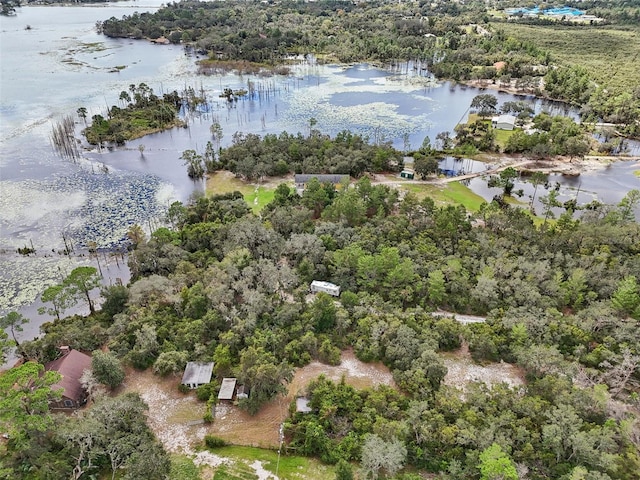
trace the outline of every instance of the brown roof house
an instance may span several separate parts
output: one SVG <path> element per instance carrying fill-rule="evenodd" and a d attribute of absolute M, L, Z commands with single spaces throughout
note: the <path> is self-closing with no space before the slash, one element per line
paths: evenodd
<path fill-rule="evenodd" d="M 45 364 L 45 371 L 57 371 L 62 377 L 60 381 L 51 387 L 52 390 L 62 390 L 62 396 L 60 400 L 51 404 L 51 408 L 56 409 L 76 409 L 81 407 L 87 402 L 87 394 L 80 381 L 84 370 L 91 370 L 91 357 L 76 350 L 65 348 L 61 348 L 63 356 L 51 362 Z"/>

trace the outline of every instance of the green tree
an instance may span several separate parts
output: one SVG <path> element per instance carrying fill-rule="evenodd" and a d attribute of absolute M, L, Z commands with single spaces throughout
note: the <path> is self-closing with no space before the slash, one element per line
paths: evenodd
<path fill-rule="evenodd" d="M 510 196 L 513 190 L 514 186 L 514 181 L 518 176 L 518 172 L 512 167 L 508 167 L 500 172 L 498 176 L 492 176 L 489 178 L 488 185 L 490 187 L 498 187 L 503 189 L 503 195 Z"/>
<path fill-rule="evenodd" d="M 77 109 L 77 113 L 80 118 L 82 118 L 86 126 L 87 110 L 87 108 L 85 107 L 81 107 Z"/>
<path fill-rule="evenodd" d="M 478 112 L 479 116 L 483 118 L 490 116 L 496 113 L 496 108 L 498 101 L 497 97 L 491 94 L 482 94 L 475 96 L 472 100 L 470 107 Z"/>
<path fill-rule="evenodd" d="M 242 383 L 249 387 L 251 393 L 249 398 L 242 401 L 241 406 L 247 409 L 251 414 L 255 414 L 263 404 L 279 394 L 287 392 L 285 385 L 293 376 L 293 368 L 284 361 L 279 362 L 272 353 L 268 352 L 262 347 L 249 346 L 241 353 L 237 376 Z"/>
<path fill-rule="evenodd" d="M 518 480 L 518 475 L 514 463 L 498 444 L 494 443 L 482 452 L 479 457 L 480 461 L 479 467 L 481 474 L 481 480 Z"/>
<path fill-rule="evenodd" d="M 395 438 L 387 442 L 377 435 L 373 434 L 367 434 L 362 449 L 361 468 L 365 478 L 377 479 L 381 470 L 384 470 L 388 477 L 392 477 L 403 467 L 406 460 L 407 450 L 404 444 L 399 439 Z"/>
<path fill-rule="evenodd" d="M 0 329 L 0 360 L 2 363 L 6 362 L 6 358 L 11 349 L 15 346 L 14 342 L 8 339 L 8 334 Z"/>
<path fill-rule="evenodd" d="M 628 276 L 619 282 L 616 290 L 611 298 L 611 302 L 614 308 L 623 314 L 636 316 L 640 316 L 640 287 L 635 276 Z"/>
<path fill-rule="evenodd" d="M 131 243 L 134 249 L 138 247 L 138 245 L 145 243 L 146 239 L 145 232 L 139 224 L 134 224 L 129 227 L 127 232 L 127 236 Z"/>
<path fill-rule="evenodd" d="M 93 300 L 90 295 L 91 291 L 100 285 L 100 278 L 96 268 L 87 266 L 82 266 L 74 269 L 63 282 L 63 287 L 69 291 L 71 295 L 75 298 L 77 303 L 78 297 L 83 298 L 86 300 L 91 313 L 95 313 L 95 309 Z"/>
<path fill-rule="evenodd" d="M 314 328 L 317 333 L 322 333 L 330 331 L 335 327 L 337 312 L 333 298 L 327 294 L 321 292 L 318 293 L 309 310 L 314 326 Z"/>
<path fill-rule="evenodd" d="M 153 368 L 154 373 L 163 376 L 169 375 L 170 374 L 175 375 L 183 371 L 188 361 L 189 352 L 179 351 L 170 351 L 166 352 L 162 352 L 158 357 L 154 363 Z"/>
<path fill-rule="evenodd" d="M 125 373 L 120 361 L 110 352 L 104 352 L 97 350 L 92 353 L 92 370 L 95 377 L 99 382 L 110 387 L 112 389 L 120 385 L 124 381 Z"/>
<path fill-rule="evenodd" d="M 40 435 L 51 427 L 53 423 L 53 419 L 49 411 L 49 403 L 60 398 L 62 393 L 58 390 L 54 391 L 50 388 L 62 378 L 59 373 L 50 371 L 44 372 L 44 365 L 33 362 L 27 362 L 17 367 L 13 368 L 0 375 L 0 425 L 2 432 L 8 433 L 11 439 L 10 448 L 19 449 L 25 446 L 32 437 Z"/>
<path fill-rule="evenodd" d="M 0 318 L 0 328 L 4 329 L 8 328 L 11 334 L 16 346 L 19 347 L 20 345 L 16 337 L 15 331 L 21 332 L 23 330 L 21 326 L 29 322 L 29 319 L 25 318 L 22 314 L 12 311 L 5 315 Z"/>
<path fill-rule="evenodd" d="M 213 140 L 218 148 L 220 147 L 220 144 L 223 137 L 223 130 L 219 122 L 215 120 L 210 127 L 210 132 Z"/>
<path fill-rule="evenodd" d="M 446 292 L 445 278 L 442 270 L 434 270 L 429 273 L 428 278 L 428 289 L 429 301 L 434 305 L 438 306 L 442 304 L 445 298 Z"/>
<path fill-rule="evenodd" d="M 533 209 L 538 187 L 546 183 L 548 177 L 544 173 L 540 172 L 534 172 L 530 179 L 530 183 L 534 185 L 534 191 L 531 200 L 530 204 L 530 208 Z"/>
<path fill-rule="evenodd" d="M 341 459 L 337 464 L 335 469 L 336 473 L 335 480 L 354 480 L 354 476 L 352 467 L 350 463 L 343 459 Z"/>
<path fill-rule="evenodd" d="M 65 311 L 76 303 L 74 298 L 70 291 L 63 285 L 59 284 L 48 287 L 41 295 L 41 301 L 44 303 L 51 303 L 52 306 L 48 308 L 43 306 L 38 309 L 38 313 L 42 314 L 46 313 L 50 315 L 55 315 L 56 319 L 60 320 L 61 316 Z"/>
<path fill-rule="evenodd" d="M 203 179 L 206 170 L 203 157 L 196 152 L 194 149 L 189 149 L 182 152 L 180 159 L 183 160 L 183 164 L 187 167 L 187 172 L 189 177 L 193 179 Z"/>
<path fill-rule="evenodd" d="M 414 164 L 415 172 L 419 174 L 423 178 L 429 175 L 437 173 L 439 168 L 439 163 L 437 158 L 430 156 L 416 158 Z"/>

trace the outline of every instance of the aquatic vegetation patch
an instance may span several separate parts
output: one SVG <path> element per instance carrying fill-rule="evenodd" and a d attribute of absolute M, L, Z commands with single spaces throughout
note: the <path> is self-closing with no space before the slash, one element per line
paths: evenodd
<path fill-rule="evenodd" d="M 419 96 L 421 88 L 419 84 L 400 81 L 393 76 L 364 79 L 353 78 L 347 74 L 334 74 L 322 80 L 316 88 L 291 91 L 284 97 L 288 104 L 285 121 L 290 124 L 298 126 L 309 122 L 310 118 L 315 118 L 319 129 L 323 132 L 334 134 L 346 129 L 366 136 L 375 141 L 390 140 L 400 138 L 404 135 L 421 131 L 431 123 L 426 113 L 416 115 L 405 111 L 398 102 L 393 100 L 393 95 L 413 93 Z M 390 100 L 366 103 L 349 101 L 349 96 L 361 96 L 365 93 L 380 98 L 384 97 Z"/>
<path fill-rule="evenodd" d="M 2 254 L 3 269 L 0 273 L 0 312 L 16 310 L 35 301 L 39 294 L 48 287 L 58 282 L 78 266 L 78 259 L 52 253 L 48 256 L 39 256 L 36 263 L 32 258 L 8 254 Z"/>

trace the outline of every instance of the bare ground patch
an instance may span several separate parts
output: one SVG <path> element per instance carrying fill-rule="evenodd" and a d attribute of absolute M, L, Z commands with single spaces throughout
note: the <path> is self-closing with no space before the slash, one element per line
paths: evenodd
<path fill-rule="evenodd" d="M 477 364 L 470 356 L 467 345 L 456 352 L 443 354 L 443 359 L 448 372 L 444 380 L 444 385 L 453 386 L 464 390 L 465 386 L 472 382 L 479 381 L 491 385 L 502 383 L 506 383 L 511 386 L 525 385 L 524 372 L 520 368 L 512 364 L 503 362 L 484 365 Z"/>
<path fill-rule="evenodd" d="M 142 372 L 133 370 L 129 371 L 123 388 L 123 392 L 137 392 L 149 406 L 148 423 L 167 450 L 174 453 L 195 454 L 195 447 L 202 442 L 205 434 L 216 435 L 235 445 L 254 446 L 269 448 L 277 447 L 279 440 L 279 426 L 287 417 L 291 401 L 302 392 L 311 381 L 322 374 L 335 381 L 339 381 L 344 376 L 346 383 L 360 389 L 380 385 L 387 385 L 395 387 L 390 370 L 380 363 L 367 364 L 358 360 L 352 351 L 346 351 L 342 353 L 340 366 L 331 366 L 314 362 L 296 371 L 286 397 L 278 397 L 263 407 L 258 414 L 252 416 L 232 404 L 220 404 L 216 406 L 215 419 L 212 424 L 199 424 L 203 417 L 206 407 L 205 403 L 197 401 L 194 393 L 182 394 L 178 391 L 179 378 L 174 377 L 164 378 L 156 376 L 149 370 Z"/>
<path fill-rule="evenodd" d="M 382 363 L 364 363 L 357 359 L 352 351 L 343 351 L 341 357 L 341 364 L 337 366 L 326 365 L 315 361 L 304 367 L 296 370 L 294 377 L 288 387 L 287 397 L 278 397 L 264 406 L 256 415 L 252 416 L 233 405 L 221 404 L 216 407 L 215 423 L 207 427 L 209 433 L 224 439 L 236 445 L 255 446 L 273 448 L 278 446 L 279 438 L 279 426 L 288 416 L 290 403 L 299 395 L 304 392 L 305 387 L 313 380 L 322 374 L 335 381 L 339 381 L 344 376 L 347 383 L 359 389 L 381 385 L 395 386 L 391 373 Z"/>
<path fill-rule="evenodd" d="M 179 379 L 175 377 L 164 378 L 154 375 L 149 368 L 148 370 L 141 372 L 133 370 L 128 372 L 124 386 L 124 393 L 131 392 L 137 392 L 149 407 L 148 416 L 148 423 L 158 438 L 169 452 L 182 453 L 189 455 L 194 454 L 193 445 L 200 443 L 206 432 L 204 425 L 192 425 L 202 419 L 205 412 L 205 404 L 197 401 L 194 393 L 184 395 L 178 391 Z"/>

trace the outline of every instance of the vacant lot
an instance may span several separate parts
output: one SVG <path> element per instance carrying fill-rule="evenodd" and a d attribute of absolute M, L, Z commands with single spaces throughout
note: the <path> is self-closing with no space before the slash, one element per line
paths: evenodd
<path fill-rule="evenodd" d="M 312 480 L 334 477 L 333 469 L 314 460 L 298 457 L 288 457 L 277 466 L 277 453 L 280 424 L 287 418 L 292 401 L 303 393 L 309 383 L 322 374 L 335 381 L 340 381 L 344 377 L 347 383 L 359 389 L 383 385 L 395 386 L 391 373 L 382 363 L 363 363 L 356 358 L 352 351 L 344 351 L 339 366 L 330 366 L 315 362 L 296 370 L 286 397 L 280 397 L 267 404 L 257 415 L 252 416 L 232 405 L 222 404 L 216 406 L 214 423 L 210 424 L 201 422 L 207 406 L 197 400 L 194 393 L 182 394 L 177 390 L 181 379 L 175 377 L 163 378 L 153 375 L 150 369 L 142 372 L 129 370 L 123 392 L 138 392 L 149 406 L 148 420 L 149 424 L 166 449 L 173 454 L 172 480 L 192 479 L 196 469 L 201 479 L 277 478 L 273 474 L 278 467 L 279 480 L 291 479 Z M 449 371 L 445 379 L 445 384 L 462 388 L 471 381 L 483 381 L 489 384 L 504 382 L 514 385 L 524 384 L 522 373 L 516 366 L 503 363 L 483 366 L 473 363 L 467 348 L 443 356 Z M 218 436 L 237 446 L 216 450 L 215 454 L 205 451 L 197 451 L 206 434 Z"/>
<path fill-rule="evenodd" d="M 469 353 L 467 344 L 461 349 L 455 352 L 443 354 L 445 364 L 448 370 L 448 372 L 444 380 L 444 384 L 464 389 L 467 384 L 478 381 L 491 385 L 501 383 L 506 383 L 511 386 L 524 385 L 524 372 L 518 367 L 512 364 L 502 362 L 480 365 L 474 362 Z"/>
<path fill-rule="evenodd" d="M 612 88 L 631 91 L 640 84 L 640 28 L 618 29 L 610 27 L 533 26 L 510 23 L 501 23 L 495 27 L 502 29 L 508 34 L 517 38 L 530 41 L 540 48 L 550 52 L 555 60 L 559 60 L 561 64 L 584 66 L 599 84 Z"/>

